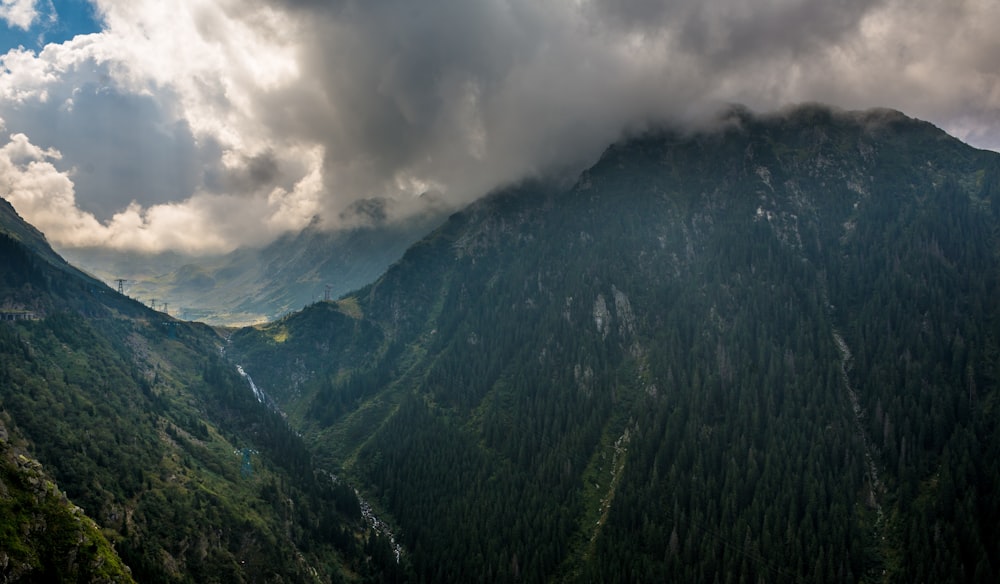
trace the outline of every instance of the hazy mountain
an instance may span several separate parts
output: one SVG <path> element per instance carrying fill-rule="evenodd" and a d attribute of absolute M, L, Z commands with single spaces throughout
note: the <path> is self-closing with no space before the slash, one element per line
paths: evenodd
<path fill-rule="evenodd" d="M 71 249 L 64 252 L 71 261 L 108 282 L 125 279 L 125 293 L 146 303 L 168 304 L 167 310 L 176 317 L 219 325 L 237 325 L 271 320 L 324 298 L 328 293 L 333 299 L 372 282 L 414 242 L 436 227 L 445 217 L 435 212 L 430 212 L 401 223 L 389 223 L 375 216 L 371 225 L 338 231 L 327 231 L 315 223 L 298 233 L 286 235 L 263 248 L 242 248 L 225 255 L 196 258 L 175 253 L 149 255 L 102 249 Z"/>
<path fill-rule="evenodd" d="M 972 149 L 932 126 L 892 111 L 843 112 L 809 105 L 766 117 L 735 108 L 713 131 L 690 134 L 658 129 L 615 144 L 571 186 L 529 182 L 475 203 L 410 248 L 381 278 L 345 300 L 314 305 L 272 323 L 234 333 L 229 350 L 326 458 L 356 480 L 394 518 L 418 578 L 424 581 L 747 582 L 994 582 L 1000 573 L 1000 438 L 997 433 L 1000 321 L 997 255 L 1000 251 L 1000 154 Z"/>
<path fill-rule="evenodd" d="M 0 579 L 6 582 L 113 581 L 170 582 L 318 581 L 331 582 L 392 575 L 405 569 L 393 557 L 388 539 L 372 531 L 351 488 L 312 463 L 310 453 L 280 414 L 261 402 L 235 365 L 224 358 L 225 340 L 208 326 L 178 321 L 121 295 L 61 261 L 37 231 L 25 224 L 3 201 L 0 228 L 0 536 Z"/>

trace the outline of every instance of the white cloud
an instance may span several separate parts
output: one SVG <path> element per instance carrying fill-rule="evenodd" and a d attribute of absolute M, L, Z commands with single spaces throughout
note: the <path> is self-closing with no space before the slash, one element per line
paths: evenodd
<path fill-rule="evenodd" d="M 265 148 L 270 137 L 268 130 L 253 122 L 254 108 L 260 95 L 298 80 L 294 27 L 282 14 L 261 3 L 231 0 L 189 0 L 182 2 L 161 2 L 153 0 L 96 0 L 107 27 L 97 60 L 113 62 L 110 73 L 118 85 L 133 92 L 157 93 L 165 90 L 177 97 L 177 115 L 186 119 L 196 134 L 209 134 L 235 149 L 251 152 Z"/>
<path fill-rule="evenodd" d="M 56 150 L 40 148 L 32 144 L 24 134 L 12 134 L 6 144 L 0 148 L 0 172 L 6 192 L 2 194 L 19 212 L 45 233 L 55 234 L 59 239 L 56 243 L 65 243 L 81 245 L 95 245 L 100 243 L 102 227 L 93 217 L 79 211 L 75 204 L 75 195 L 72 182 L 66 174 L 57 170 L 51 161 L 60 159 L 60 155 Z"/>
<path fill-rule="evenodd" d="M 0 20 L 6 21 L 7 26 L 20 28 L 26 31 L 31 28 L 34 23 L 39 17 L 39 12 L 36 10 L 37 0 L 0 0 Z"/>
<path fill-rule="evenodd" d="M 181 202 L 143 207 L 134 201 L 103 223 L 78 207 L 71 173 L 60 171 L 55 165 L 63 156 L 55 149 L 44 149 L 31 143 L 26 135 L 18 133 L 9 135 L 9 141 L 0 148 L 0 176 L 5 189 L 1 194 L 30 222 L 45 233 L 53 246 L 84 247 L 103 246 L 116 249 L 155 252 L 172 250 L 195 254 L 230 250 L 237 241 L 253 244 L 263 244 L 286 230 L 304 228 L 302 217 L 310 218 L 315 211 L 318 177 L 313 173 L 297 183 L 292 192 L 252 197 L 199 193 Z M 251 233 L 241 232 L 249 226 Z"/>
<path fill-rule="evenodd" d="M 47 46 L 39 53 L 18 49 L 0 57 L 0 111 L 23 138 L 60 148 L 63 178 L 75 180 L 75 196 L 70 198 L 77 213 L 100 226 L 86 239 L 66 222 L 53 221 L 41 204 L 28 205 L 26 195 L 13 202 L 24 216 L 44 230 L 51 240 L 62 246 L 99 245 L 147 250 L 178 249 L 197 252 L 224 251 L 240 244 L 261 244 L 285 231 L 303 228 L 319 210 L 317 201 L 322 184 L 322 144 L 286 138 L 256 121 L 255 99 L 275 87 L 290 83 L 299 72 L 284 40 L 289 31 L 271 8 L 208 2 L 167 3 L 147 2 L 97 2 L 108 30 Z M 226 12 L 239 10 L 239 18 L 231 18 Z M 47 170 L 59 173 L 51 160 Z"/>

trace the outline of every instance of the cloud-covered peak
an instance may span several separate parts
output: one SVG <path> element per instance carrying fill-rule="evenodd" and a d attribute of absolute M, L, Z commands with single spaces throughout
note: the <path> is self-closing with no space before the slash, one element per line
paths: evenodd
<path fill-rule="evenodd" d="M 725 103 L 739 102 L 761 112 L 795 102 L 818 101 L 853 110 L 885 105 L 934 122 L 978 146 L 1000 148 L 1000 44 L 989 25 L 1000 20 L 1000 6 L 993 2 L 766 0 L 751 4 L 725 1 L 587 0 L 382 1 L 240 0 L 95 0 L 95 9 L 104 30 L 37 51 L 10 51 L 0 62 L 0 112 L 10 129 L 47 154 L 37 171 L 58 172 L 74 189 L 73 207 L 54 212 L 68 197 L 43 199 L 34 213 L 18 209 L 60 245 L 77 245 L 78 238 L 61 225 L 40 223 L 42 207 L 66 218 L 78 213 L 91 218 L 104 245 L 145 249 L 219 250 L 260 243 L 319 218 L 329 228 L 364 219 L 365 201 L 379 201 L 378 219 L 387 221 L 416 212 L 426 203 L 458 206 L 504 183 L 536 174 L 573 171 L 586 165 L 623 132 L 657 120 L 694 124 L 708 120 Z"/>

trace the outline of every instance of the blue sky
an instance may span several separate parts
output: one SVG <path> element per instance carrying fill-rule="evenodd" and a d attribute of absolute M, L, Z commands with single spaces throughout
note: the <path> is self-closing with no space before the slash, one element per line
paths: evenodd
<path fill-rule="evenodd" d="M 38 52 L 47 43 L 61 43 L 79 34 L 86 34 L 100 31 L 101 27 L 95 18 L 94 7 L 86 0 L 36 0 L 35 7 L 37 14 L 31 27 L 27 31 L 18 26 L 12 26 L 8 21 L 0 19 L 0 55 L 19 46 Z"/>

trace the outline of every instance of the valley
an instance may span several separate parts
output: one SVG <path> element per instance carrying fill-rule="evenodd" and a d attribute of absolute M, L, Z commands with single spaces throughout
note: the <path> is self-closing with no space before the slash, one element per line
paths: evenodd
<path fill-rule="evenodd" d="M 192 256 L 181 254 L 137 254 L 94 248 L 65 249 L 61 252 L 70 262 L 111 285 L 121 278 L 124 293 L 133 298 L 182 320 L 197 321 L 216 326 L 245 326 L 273 320 L 327 297 L 336 298 L 373 281 L 411 245 L 443 219 L 442 211 L 432 206 L 423 213 L 403 221 L 391 222 L 370 217 L 371 223 L 340 232 L 327 232 L 314 223 L 300 232 L 286 235 L 262 248 L 241 248 L 224 255 Z"/>

